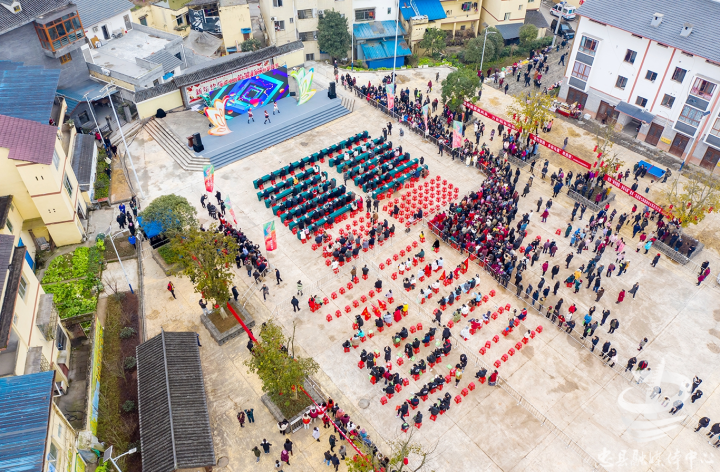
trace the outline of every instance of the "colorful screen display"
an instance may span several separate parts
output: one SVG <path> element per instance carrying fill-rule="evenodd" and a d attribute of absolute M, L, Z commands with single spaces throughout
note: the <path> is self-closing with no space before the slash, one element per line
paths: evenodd
<path fill-rule="evenodd" d="M 231 119 L 239 115 L 246 113 L 248 109 L 262 107 L 287 96 L 289 92 L 287 67 L 283 66 L 246 79 L 217 88 L 202 96 L 207 106 L 211 106 L 217 100 L 222 100 L 225 96 L 229 97 L 225 105 L 225 113 L 226 119 Z"/>

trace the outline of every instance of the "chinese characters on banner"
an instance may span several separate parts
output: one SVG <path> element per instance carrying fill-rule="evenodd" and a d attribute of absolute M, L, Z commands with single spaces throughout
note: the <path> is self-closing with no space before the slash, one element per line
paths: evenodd
<path fill-rule="evenodd" d="M 672 219 L 672 214 L 658 205 L 639 194 L 617 180 L 605 174 L 604 180 L 612 185 L 653 210 L 657 211 Z M 583 167 L 587 169 L 593 168 L 590 163 L 533 134 L 529 134 L 530 139 L 540 144 Z M 509 130 L 516 130 L 515 126 L 511 123 L 465 100 L 464 105 L 467 109 L 471 109 L 481 115 L 502 124 Z"/>
<path fill-rule="evenodd" d="M 386 87 L 387 96 L 388 104 L 388 109 L 391 110 L 394 108 L 394 84 L 387 84 Z"/>
<path fill-rule="evenodd" d="M 422 107 L 422 111 L 425 125 L 425 133 L 427 136 L 428 132 L 428 121 L 429 107 L 429 103 Z"/>
<path fill-rule="evenodd" d="M 207 192 L 212 193 L 214 188 L 214 165 L 205 165 L 203 169 L 204 180 L 206 189 Z"/>
<path fill-rule="evenodd" d="M 271 221 L 263 225 L 263 230 L 264 238 L 266 249 L 269 252 L 277 249 L 277 243 L 275 227 L 275 222 Z"/>
<path fill-rule="evenodd" d="M 229 210 L 230 214 L 232 217 L 235 224 L 237 225 L 236 217 L 232 205 L 229 195 L 228 197 L 227 195 L 224 201 L 227 210 Z"/>
<path fill-rule="evenodd" d="M 189 104 L 202 99 L 201 95 L 228 84 L 230 84 L 255 76 L 273 69 L 272 60 L 269 59 L 253 65 L 203 82 L 202 83 L 186 87 L 186 91 Z"/>
<path fill-rule="evenodd" d="M 453 121 L 453 131 L 452 148 L 458 148 L 462 146 L 462 122 L 458 121 Z"/>

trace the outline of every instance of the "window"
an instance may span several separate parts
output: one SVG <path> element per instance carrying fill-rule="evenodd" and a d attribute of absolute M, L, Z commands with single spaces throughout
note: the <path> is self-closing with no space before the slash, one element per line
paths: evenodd
<path fill-rule="evenodd" d="M 312 54 L 306 54 L 306 61 L 314 61 L 314 53 L 310 53 Z"/>
<path fill-rule="evenodd" d="M 84 30 L 77 12 L 77 10 L 61 17 L 43 24 L 35 23 L 35 29 L 39 39 L 43 48 L 48 50 L 55 51 L 59 50 L 66 46 L 84 38 Z"/>
<path fill-rule="evenodd" d="M 311 9 L 305 9 L 303 10 L 298 10 L 298 19 L 308 19 L 313 18 L 313 10 Z"/>
<path fill-rule="evenodd" d="M 687 71 L 678 67 L 676 67 L 674 71 L 672 76 L 672 80 L 682 83 L 686 74 Z"/>
<path fill-rule="evenodd" d="M 184 22 L 183 15 L 178 15 L 176 18 L 176 22 L 177 26 L 182 26 Z"/>
<path fill-rule="evenodd" d="M 720 118 L 717 118 L 711 129 L 709 133 L 715 136 L 720 137 Z"/>
<path fill-rule="evenodd" d="M 73 193 L 73 188 L 69 178 L 67 174 L 65 174 L 64 182 L 64 186 L 66 191 L 67 192 L 69 197 L 72 197 Z"/>
<path fill-rule="evenodd" d="M 63 430 L 63 426 L 62 423 L 59 423 L 58 426 L 57 437 L 60 438 L 62 437 Z"/>
<path fill-rule="evenodd" d="M 573 66 L 573 69 L 571 75 L 583 81 L 587 81 L 591 70 L 591 67 L 588 65 L 578 61 L 576 61 Z"/>
<path fill-rule="evenodd" d="M 698 127 L 700 123 L 702 117 L 702 113 L 701 111 L 691 107 L 689 105 L 685 105 L 679 117 L 678 116 L 678 121 L 685 123 L 694 127 Z"/>
<path fill-rule="evenodd" d="M 275 30 L 278 31 L 284 31 L 285 29 L 284 21 L 276 21 L 274 22 Z"/>
<path fill-rule="evenodd" d="M 615 86 L 618 88 L 623 89 L 626 87 L 628 80 L 627 78 L 620 76 L 618 76 Z"/>
<path fill-rule="evenodd" d="M 641 107 L 645 107 L 647 103 L 648 100 L 645 98 L 638 96 L 636 99 L 636 105 L 640 106 Z"/>
<path fill-rule="evenodd" d="M 460 28 L 461 31 L 465 30 L 465 25 L 462 25 Z"/>
<path fill-rule="evenodd" d="M 391 13 L 392 8 L 391 10 L 390 6 L 387 10 L 387 14 L 390 15 Z"/>
<path fill-rule="evenodd" d="M 690 93 L 704 99 L 709 100 L 712 96 L 714 92 L 716 85 L 713 83 L 700 78 L 696 78 L 693 86 Z"/>
<path fill-rule="evenodd" d="M 302 41 L 312 41 L 317 40 L 317 32 L 311 31 L 309 32 L 300 32 L 299 35 L 299 39 Z"/>
<path fill-rule="evenodd" d="M 15 312 L 13 319 L 13 324 L 17 326 L 19 318 L 19 315 L 16 313 Z"/>
<path fill-rule="evenodd" d="M 523 5 L 519 5 L 518 9 L 521 10 L 523 9 Z"/>
<path fill-rule="evenodd" d="M 12 224 L 11 223 L 9 219 L 6 219 L 6 226 L 10 232 L 10 233 L 14 233 L 14 229 Z"/>
<path fill-rule="evenodd" d="M 624 61 L 633 64 L 636 58 L 637 53 L 636 52 L 629 49 L 628 49 L 625 56 Z"/>
<path fill-rule="evenodd" d="M 26 295 L 27 287 L 27 281 L 26 281 L 24 276 L 22 274 L 21 276 L 18 289 L 18 293 L 20 297 L 24 300 Z"/>
<path fill-rule="evenodd" d="M 290 16 L 289 21 L 291 24 L 294 22 L 294 18 L 292 17 L 291 18 Z"/>
<path fill-rule="evenodd" d="M 472 2 L 464 2 L 461 6 L 461 10 L 464 11 L 470 11 L 472 7 Z"/>
<path fill-rule="evenodd" d="M 55 465 L 57 463 L 58 453 L 56 446 L 51 442 L 50 446 L 50 450 L 48 454 L 48 463 Z"/>
<path fill-rule="evenodd" d="M 59 165 L 59 156 L 58 156 L 56 151 L 54 151 L 53 155 L 52 162 L 55 168 L 58 169 Z"/>
<path fill-rule="evenodd" d="M 273 0 L 273 6 L 276 7 L 282 7 L 283 5 L 283 0 Z"/>
<path fill-rule="evenodd" d="M 587 37 L 583 36 L 580 43 L 579 50 L 587 54 L 594 55 L 597 49 L 598 41 Z"/>
<path fill-rule="evenodd" d="M 72 61 L 71 53 L 69 53 L 59 57 L 60 63 L 63 64 L 67 63 L 71 61 Z"/>
<path fill-rule="evenodd" d="M 144 26 L 147 26 L 147 15 L 146 15 L 139 18 L 140 24 Z"/>
<path fill-rule="evenodd" d="M 654 82 L 655 81 L 657 77 L 657 73 L 652 71 L 648 70 L 645 77 L 646 79 L 652 81 L 650 82 Z"/>
<path fill-rule="evenodd" d="M 673 108 L 672 107 L 674 103 L 675 97 L 665 94 L 661 102 L 661 105 L 669 108 Z"/>
<path fill-rule="evenodd" d="M 371 21 L 375 19 L 375 11 L 374 7 L 369 9 L 365 9 L 357 10 L 355 12 L 355 20 L 358 21 Z"/>
<path fill-rule="evenodd" d="M 511 13 L 507 12 L 509 13 L 505 13 L 504 17 L 504 21 L 509 21 L 511 17 Z"/>

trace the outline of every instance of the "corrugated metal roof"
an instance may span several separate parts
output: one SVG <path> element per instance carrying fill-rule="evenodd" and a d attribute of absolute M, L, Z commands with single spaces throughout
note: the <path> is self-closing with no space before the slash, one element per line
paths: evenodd
<path fill-rule="evenodd" d="M 20 62 L 0 61 L 0 114 L 47 124 L 50 118 L 54 99 L 60 75 L 60 69 L 46 69 L 38 65 L 27 66 Z"/>
<path fill-rule="evenodd" d="M 369 41 L 361 45 L 366 61 L 385 59 L 394 57 L 395 53 L 395 39 L 389 40 Z M 410 56 L 412 53 L 405 40 L 399 38 L 397 48 L 397 56 Z"/>
<path fill-rule="evenodd" d="M 72 0 L 76 5 L 84 28 L 87 29 L 100 22 L 111 18 L 133 8 L 134 4 L 128 0 Z"/>
<path fill-rule="evenodd" d="M 72 163 L 72 167 L 77 179 L 78 183 L 82 190 L 87 191 L 92 184 L 91 180 L 93 172 L 93 158 L 96 148 L 94 135 L 86 134 L 77 134 L 75 143 Z"/>
<path fill-rule="evenodd" d="M 509 40 L 514 39 L 519 37 L 519 32 L 520 28 L 525 24 L 523 23 L 515 23 L 513 24 L 499 25 L 495 25 L 495 29 L 496 27 L 505 41 Z"/>
<path fill-rule="evenodd" d="M 402 3 L 400 9 L 404 19 L 408 20 L 414 16 L 416 16 L 415 9 L 412 8 L 413 3 L 418 12 L 417 15 L 426 15 L 429 21 L 447 18 L 444 8 L 439 0 L 401 0 Z"/>
<path fill-rule="evenodd" d="M 353 33 L 356 39 L 374 39 L 388 37 L 394 37 L 396 33 L 396 22 L 392 20 L 385 21 L 377 21 L 365 23 L 353 24 Z M 398 25 L 397 32 L 399 36 L 403 36 L 405 31 L 402 25 Z"/>
<path fill-rule="evenodd" d="M 0 114 L 0 147 L 9 148 L 8 158 L 48 165 L 52 163 L 53 155 L 58 129 L 52 126 L 34 121 L 17 118 Z"/>
<path fill-rule="evenodd" d="M 720 41 L 718 41 L 718 24 L 720 17 L 720 3 L 710 0 L 634 0 L 630 2 L 622 0 L 587 0 L 577 9 L 577 14 L 623 30 L 716 62 L 720 62 Z M 657 28 L 650 25 L 655 13 L 660 13 L 664 15 L 662 22 Z M 685 23 L 692 24 L 692 32 L 686 37 L 679 36 Z"/>
<path fill-rule="evenodd" d="M 184 63 L 174 55 L 170 53 L 166 50 L 160 50 L 144 58 L 146 60 L 158 64 L 162 64 L 164 73 L 167 73 L 173 71 Z"/>
<path fill-rule="evenodd" d="M 178 87 L 199 83 L 262 61 L 300 49 L 304 47 L 302 41 L 298 40 L 293 42 L 278 46 L 272 46 L 253 52 L 245 54 L 231 54 L 207 63 L 203 63 L 196 66 L 190 67 L 184 71 L 182 75 L 176 76 L 174 80 Z"/>
<path fill-rule="evenodd" d="M 91 79 L 86 79 L 85 81 L 78 82 L 67 88 L 61 89 L 57 89 L 56 93 L 66 98 L 66 103 L 69 99 L 76 102 L 75 107 L 78 102 L 85 101 L 85 94 L 92 101 L 106 96 L 108 94 L 102 92 L 102 90 L 107 84 L 95 81 Z M 68 114 L 70 111 L 70 106 L 68 103 Z"/>
<path fill-rule="evenodd" d="M 0 310 L 0 349 L 4 349 L 8 347 L 11 327 L 15 312 L 15 308 L 18 291 L 23 265 L 25 262 L 26 246 L 14 247 L 10 263 L 10 267 L 7 271 L 5 292 Z M 0 466 L 0 471 L 4 470 Z M 3 447 L 0 447 L 1 452 Z"/>
<path fill-rule="evenodd" d="M 138 401 L 143 471 L 149 472 L 170 472 L 180 469 L 211 466 L 215 465 L 215 455 L 206 398 L 199 351 L 195 333 L 191 332 L 163 332 L 159 335 L 137 346 Z"/>
<path fill-rule="evenodd" d="M 22 8 L 21 13 L 13 13 L 4 7 L 0 9 L 0 35 L 31 22 L 37 17 L 66 5 L 71 2 L 68 0 L 22 0 L 21 4 Z"/>
<path fill-rule="evenodd" d="M 35 472 L 44 470 L 45 454 L 55 371 L 50 371 L 27 375 L 0 378 L 0 470 L 4 472 Z"/>
<path fill-rule="evenodd" d="M 532 24 L 538 28 L 548 28 L 549 25 L 543 14 L 538 10 L 527 10 L 526 12 L 524 24 Z"/>

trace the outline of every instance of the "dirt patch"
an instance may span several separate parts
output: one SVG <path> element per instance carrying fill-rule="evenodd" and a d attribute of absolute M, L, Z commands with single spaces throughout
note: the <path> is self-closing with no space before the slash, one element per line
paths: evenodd
<path fill-rule="evenodd" d="M 128 241 L 129 236 L 124 236 L 119 238 L 114 238 L 114 243 L 121 258 L 124 259 L 137 256 L 136 249 Z M 111 243 L 107 243 L 105 248 L 104 257 L 107 262 L 114 262 L 118 260 L 115 250 L 113 248 Z"/>
<path fill-rule="evenodd" d="M 221 333 L 223 333 L 234 327 L 238 325 L 238 323 L 235 317 L 229 314 L 223 319 L 218 309 L 211 313 L 208 317 L 213 324 L 218 330 Z"/>
<path fill-rule="evenodd" d="M 567 136 L 573 138 L 582 136 L 581 135 L 581 134 L 577 132 L 574 128 L 570 127 L 566 127 L 566 132 Z"/>
<path fill-rule="evenodd" d="M 500 106 L 501 104 L 499 99 L 495 97 L 490 97 L 488 101 L 491 106 L 496 107 Z"/>

